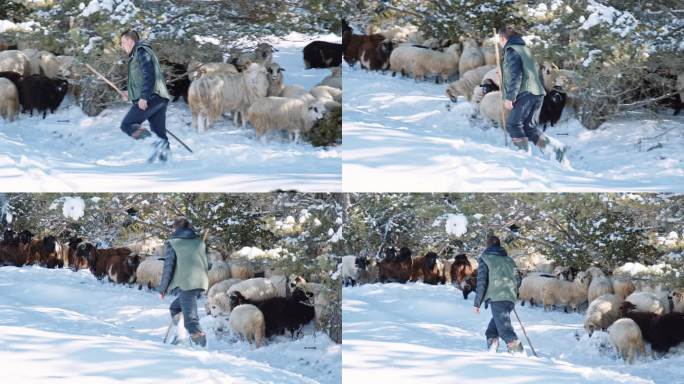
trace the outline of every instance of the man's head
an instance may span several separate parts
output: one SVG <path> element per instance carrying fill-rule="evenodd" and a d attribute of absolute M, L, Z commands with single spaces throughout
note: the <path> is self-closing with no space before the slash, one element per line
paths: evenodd
<path fill-rule="evenodd" d="M 192 229 L 192 225 L 188 219 L 184 217 L 180 217 L 175 220 L 173 224 L 173 230 L 175 231 L 181 229 Z"/>
<path fill-rule="evenodd" d="M 134 30 L 129 30 L 122 33 L 120 37 L 122 49 L 127 53 L 125 54 L 130 54 L 133 49 L 135 45 L 140 39 L 139 34 Z"/>
<path fill-rule="evenodd" d="M 510 38 L 514 36 L 520 36 L 520 34 L 517 30 L 513 25 L 507 25 L 499 28 L 498 33 L 499 37 L 499 41 L 502 46 L 506 46 L 505 45 Z"/>
<path fill-rule="evenodd" d="M 494 246 L 500 246 L 500 240 L 497 236 L 491 235 L 489 235 L 486 240 L 486 247 L 488 248 Z"/>

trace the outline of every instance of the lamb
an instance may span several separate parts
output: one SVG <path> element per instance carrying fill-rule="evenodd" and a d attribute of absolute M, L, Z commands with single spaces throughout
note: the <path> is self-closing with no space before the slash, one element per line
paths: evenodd
<path fill-rule="evenodd" d="M 623 301 L 631 294 L 636 290 L 634 283 L 629 278 L 625 277 L 619 277 L 613 276 L 612 280 L 613 290 L 614 294 L 622 301 Z"/>
<path fill-rule="evenodd" d="M 595 330 L 605 330 L 620 317 L 620 307 L 621 301 L 619 297 L 613 294 L 604 294 L 592 301 L 590 303 L 585 315 L 584 328 L 590 338 Z"/>
<path fill-rule="evenodd" d="M 23 79 L 21 83 L 21 87 L 20 91 L 23 110 L 28 110 L 33 116 L 33 109 L 37 109 L 39 113 L 43 112 L 43 118 L 46 118 L 47 111 L 54 113 L 63 100 L 68 90 L 68 81 L 60 79 L 53 79 L 40 75 L 31 75 Z"/>
<path fill-rule="evenodd" d="M 324 85 L 340 89 L 342 89 L 342 81 L 341 76 L 342 71 L 340 66 L 336 67 L 333 67 L 330 75 L 326 76 L 318 85 Z"/>
<path fill-rule="evenodd" d="M 278 296 L 278 291 L 273 282 L 266 278 L 252 278 L 240 282 L 230 287 L 227 292 L 228 296 L 232 299 L 233 292 L 239 292 L 245 299 L 256 301 L 263 301 L 270 298 Z"/>
<path fill-rule="evenodd" d="M 226 262 L 216 262 L 211 265 L 211 267 L 208 272 L 209 282 L 208 287 L 211 288 L 215 284 L 221 281 L 228 279 L 232 276 L 231 273 L 230 264 Z"/>
<path fill-rule="evenodd" d="M 327 68 L 339 66 L 341 65 L 342 57 L 343 45 L 341 44 L 322 41 L 314 41 L 305 46 L 303 50 L 303 56 L 305 67 L 306 69 L 317 68 Z"/>
<path fill-rule="evenodd" d="M 426 255 L 417 257 L 412 261 L 412 274 L 410 280 L 416 282 L 421 275 L 424 283 L 434 285 L 441 284 L 445 284 L 444 269 L 444 263 L 438 259 L 438 255 L 434 252 L 428 252 Z"/>
<path fill-rule="evenodd" d="M 257 99 L 267 95 L 269 84 L 266 69 L 258 64 L 251 64 L 247 70 L 240 74 L 227 74 L 203 77 L 192 82 L 188 94 L 190 107 L 192 112 L 192 127 L 202 132 L 212 125 L 222 113 L 230 111 L 234 113 L 234 124 L 238 126 L 238 113 L 244 114 L 251 104 Z M 246 125 L 247 120 L 243 118 L 243 129 Z"/>
<path fill-rule="evenodd" d="M 405 246 L 401 248 L 398 256 L 394 247 L 388 247 L 385 251 L 385 258 L 378 263 L 379 269 L 379 279 L 381 283 L 396 281 L 400 283 L 405 283 L 410 279 L 412 267 L 411 250 Z"/>
<path fill-rule="evenodd" d="M 359 49 L 359 56 L 362 68 L 370 70 L 379 70 L 384 71 L 389 68 L 389 59 L 394 46 L 391 41 L 384 41 L 380 44 L 376 44 L 370 41 L 366 41 Z"/>
<path fill-rule="evenodd" d="M 19 73 L 22 77 L 27 77 L 31 75 L 31 66 L 30 61 L 26 54 L 18 50 L 9 50 L 0 52 L 0 72 L 8 71 L 13 72 Z"/>
<path fill-rule="evenodd" d="M 460 60 L 458 60 L 458 70 L 460 74 L 465 74 L 467 71 L 478 68 L 485 65 L 485 58 L 482 52 L 479 47 L 478 43 L 472 38 L 468 38 L 463 41 L 463 52 L 460 56 Z"/>
<path fill-rule="evenodd" d="M 255 306 L 250 304 L 245 304 L 235 307 L 231 313 L 229 320 L 230 329 L 234 332 L 247 339 L 250 344 L 254 343 L 257 348 L 263 345 L 264 338 L 265 336 L 266 324 L 263 313 Z"/>
<path fill-rule="evenodd" d="M 655 293 L 649 292 L 635 292 L 626 297 L 624 305 L 628 308 L 630 303 L 636 311 L 651 312 L 659 315 L 667 313 L 669 311 L 669 307 L 664 306 L 663 303 Z"/>
<path fill-rule="evenodd" d="M 544 97 L 539 117 L 539 124 L 543 126 L 543 130 L 545 131 L 549 123 L 553 127 L 560 119 L 567 100 L 567 94 L 559 87 L 554 87 L 552 90 L 548 91 Z"/>
<path fill-rule="evenodd" d="M 579 272 L 574 281 L 570 282 L 553 279 L 546 280 L 542 288 L 542 299 L 545 310 L 549 310 L 552 306 L 563 306 L 566 313 L 570 308 L 573 312 L 578 310 L 581 305 L 587 300 L 587 293 L 590 280 L 585 272 Z"/>
<path fill-rule="evenodd" d="M 19 93 L 14 83 L 10 80 L 0 76 L 0 116 L 9 122 L 14 121 L 19 113 L 20 107 Z"/>
<path fill-rule="evenodd" d="M 453 44 L 441 52 L 428 49 L 419 49 L 415 51 L 412 66 L 412 72 L 416 80 L 422 80 L 427 75 L 433 74 L 437 76 L 436 81 L 438 84 L 441 77 L 444 82 L 448 81 L 451 76 L 457 72 L 457 64 L 461 55 L 459 44 Z"/>
<path fill-rule="evenodd" d="M 136 281 L 138 285 L 138 289 L 142 289 L 143 285 L 150 289 L 154 289 L 159 286 L 163 272 L 164 260 L 163 258 L 149 257 L 140 262 L 136 270 Z"/>
<path fill-rule="evenodd" d="M 645 348 L 641 330 L 634 320 L 627 318 L 623 318 L 618 320 L 608 329 L 609 337 L 611 343 L 620 357 L 632 365 L 638 351 L 641 355 L 645 355 Z"/>
<path fill-rule="evenodd" d="M 469 102 L 475 88 L 476 87 L 481 84 L 483 77 L 495 67 L 491 65 L 486 65 L 471 70 L 461 74 L 459 80 L 452 82 L 447 88 L 446 94 L 450 98 L 452 102 L 456 102 L 459 95 L 466 97 Z"/>
<path fill-rule="evenodd" d="M 299 139 L 300 134 L 310 131 L 316 121 L 322 118 L 325 108 L 322 103 L 318 101 L 312 102 L 300 99 L 294 99 L 279 97 L 266 97 L 258 100 L 251 105 L 247 112 L 247 119 L 255 129 L 257 138 L 261 138 L 264 134 L 277 129 L 283 129 L 289 132 L 291 138 L 297 143 Z"/>
<path fill-rule="evenodd" d="M 506 119 L 511 112 L 503 109 L 503 102 L 502 98 L 501 91 L 495 91 L 485 94 L 480 103 L 479 108 L 480 114 L 483 120 L 488 121 L 495 122 L 501 126 L 503 123 L 501 119 L 502 115 L 501 111 L 503 110 Z"/>
<path fill-rule="evenodd" d="M 591 279 L 588 291 L 588 302 L 591 303 L 595 299 L 600 296 L 606 294 L 610 294 L 614 293 L 611 282 L 609 278 L 605 276 L 598 276 Z"/>

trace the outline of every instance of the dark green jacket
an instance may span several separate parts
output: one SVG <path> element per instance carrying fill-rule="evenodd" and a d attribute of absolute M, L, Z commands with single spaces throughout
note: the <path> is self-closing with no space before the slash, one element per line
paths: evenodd
<path fill-rule="evenodd" d="M 503 247 L 497 246 L 493 246 L 488 248 L 483 252 L 478 261 L 477 291 L 474 306 L 479 307 L 483 302 L 492 301 L 508 301 L 513 302 L 517 301 L 518 288 L 520 283 L 515 262 L 508 256 L 506 251 Z"/>
<path fill-rule="evenodd" d="M 518 36 L 513 36 L 507 42 L 503 49 L 502 74 L 502 78 L 503 92 L 507 100 L 515 101 L 518 95 L 524 92 L 528 92 L 534 95 L 545 95 L 544 87 L 539 75 L 538 67 L 529 49 L 522 38 Z"/>
<path fill-rule="evenodd" d="M 206 291 L 208 288 L 208 275 L 209 263 L 205 244 L 192 229 L 179 229 L 174 233 L 172 237 L 165 245 L 165 252 L 164 269 L 161 282 L 158 290 L 163 293 L 170 292 L 177 288 L 184 291 L 195 289 L 202 289 Z"/>
<path fill-rule="evenodd" d="M 134 102 L 140 99 L 150 100 L 151 95 L 154 94 L 170 100 L 171 97 L 165 85 L 164 77 L 158 60 L 155 54 L 149 45 L 138 41 L 129 55 L 128 64 L 128 88 L 129 100 Z"/>

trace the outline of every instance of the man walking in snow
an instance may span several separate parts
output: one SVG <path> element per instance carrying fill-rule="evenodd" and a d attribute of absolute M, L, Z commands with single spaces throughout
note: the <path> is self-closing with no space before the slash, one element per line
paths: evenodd
<path fill-rule="evenodd" d="M 482 302 L 487 306 L 491 306 L 492 318 L 486 330 L 487 348 L 495 353 L 499 344 L 499 336 L 507 343 L 509 353 L 518 353 L 523 352 L 523 347 L 512 327 L 510 315 L 517 299 L 519 280 L 515 263 L 507 254 L 506 250 L 501 246 L 499 238 L 495 236 L 488 236 L 486 243 L 486 248 L 478 259 L 477 289 L 474 304 L 474 312 L 479 315 Z"/>
<path fill-rule="evenodd" d="M 545 91 L 539 74 L 538 67 L 520 34 L 511 26 L 505 26 L 499 29 L 499 35 L 500 43 L 503 47 L 503 58 L 500 70 L 502 77 L 502 92 L 504 96 L 504 108 L 510 112 L 506 124 L 507 129 L 512 138 L 513 144 L 523 151 L 529 151 L 529 142 L 535 143 L 544 155 L 553 154 L 558 162 L 562 162 L 564 158 L 567 147 L 558 141 L 547 136 L 539 129 L 538 124 L 539 116 L 543 102 Z"/>
<path fill-rule="evenodd" d="M 156 154 L 160 161 L 166 161 L 170 153 L 170 147 L 166 131 L 166 113 L 167 105 L 171 97 L 165 85 L 164 79 L 158 59 L 149 45 L 141 41 L 136 31 L 130 30 L 121 35 L 121 47 L 128 56 L 128 85 L 124 100 L 134 103 L 121 124 L 121 130 L 136 140 L 143 139 L 152 135 L 146 129 L 142 128 L 142 124 L 145 120 L 149 121 L 151 129 L 159 138 L 155 146 L 157 150 Z"/>
<path fill-rule="evenodd" d="M 206 337 L 200 327 L 197 309 L 197 298 L 208 289 L 208 268 L 209 264 L 206 249 L 206 245 L 203 240 L 198 237 L 191 224 L 186 218 L 179 218 L 174 223 L 173 228 L 174 232 L 171 239 L 165 243 L 165 256 L 163 273 L 159 289 L 162 300 L 167 292 L 178 291 L 178 297 L 170 304 L 170 311 L 173 323 L 177 326 L 182 312 L 185 327 L 188 332 L 193 343 L 204 347 L 206 343 Z"/>

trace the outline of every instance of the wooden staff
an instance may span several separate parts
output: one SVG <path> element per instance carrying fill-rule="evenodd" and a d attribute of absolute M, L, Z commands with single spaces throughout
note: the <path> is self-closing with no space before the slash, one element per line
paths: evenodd
<path fill-rule="evenodd" d="M 501 117 L 502 127 L 504 135 L 505 145 L 508 146 L 508 139 L 507 141 L 508 136 L 506 128 L 505 109 L 504 107 L 505 97 L 503 90 L 503 69 L 501 68 L 499 52 L 499 42 L 497 36 L 496 28 L 494 28 L 493 31 L 495 43 L 495 48 L 496 64 L 499 71 L 500 80 L 501 84 L 501 94 L 502 100 Z"/>
<path fill-rule="evenodd" d="M 517 312 L 514 307 L 513 311 L 517 319 L 529 344 L 535 357 L 539 357 L 538 356 L 533 346 L 529 337 L 528 336 L 523 324 L 520 319 Z"/>
<path fill-rule="evenodd" d="M 123 98 L 127 98 L 127 95 L 117 87 L 114 83 L 109 80 L 103 75 L 87 63 L 85 63 L 85 67 L 88 69 L 101 79 L 107 84 L 111 87 Z M 166 129 L 166 132 L 191 153 L 193 153 L 192 149 L 181 140 L 174 134 L 170 130 Z"/>

